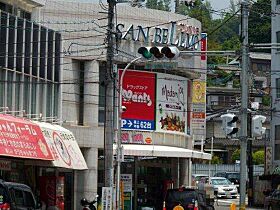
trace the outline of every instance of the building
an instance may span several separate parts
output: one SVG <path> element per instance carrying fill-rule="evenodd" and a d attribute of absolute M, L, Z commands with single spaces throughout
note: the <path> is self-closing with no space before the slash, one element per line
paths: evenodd
<path fill-rule="evenodd" d="M 271 87 L 272 105 L 271 134 L 271 143 L 270 152 L 272 149 L 272 157 L 266 157 L 270 159 L 269 165 L 271 166 L 269 170 L 271 172 L 280 165 L 280 157 L 279 153 L 280 149 L 280 129 L 279 118 L 278 114 L 280 107 L 280 103 L 279 99 L 280 95 L 280 85 L 279 68 L 280 64 L 278 51 L 279 51 L 278 46 L 272 44 L 271 55 Z M 271 1 L 272 9 L 276 15 L 272 16 L 271 31 L 271 43 L 275 44 L 279 44 L 280 40 L 279 14 L 276 12 L 279 11 L 280 3 L 279 1 L 275 0 Z"/>
<path fill-rule="evenodd" d="M 206 56 L 191 56 L 183 54 L 173 61 L 165 60 L 161 62 L 148 62 L 143 60 L 132 65 L 125 75 L 123 88 L 127 92 L 123 100 L 127 110 L 122 117 L 123 126 L 122 141 L 124 149 L 125 161 L 122 165 L 122 173 L 125 181 L 128 186 L 126 194 L 134 209 L 147 205 L 159 207 L 165 190 L 172 185 L 177 187 L 183 184 L 189 185 L 191 177 L 191 165 L 192 159 L 209 159 L 211 155 L 193 150 L 193 138 L 205 138 L 205 76 L 200 69 L 205 69 Z M 104 184 L 104 137 L 104 118 L 105 108 L 104 99 L 105 95 L 104 91 L 106 59 L 106 37 L 107 13 L 102 4 L 77 3 L 54 1 L 48 1 L 46 5 L 37 12 L 40 23 L 47 27 L 60 32 L 63 40 L 63 76 L 61 88 L 62 105 L 60 118 L 66 122 L 62 125 L 72 131 L 76 138 L 87 162 L 88 170 L 80 172 L 76 170 L 74 182 L 75 208 L 79 209 L 79 199 L 83 196 L 92 199 L 96 193 L 101 193 L 101 188 Z M 117 65 L 112 75 L 118 73 L 118 69 L 123 69 L 133 58 L 140 56 L 137 52 L 139 47 L 150 45 L 158 46 L 175 45 L 182 50 L 189 48 L 196 50 L 200 49 L 201 26 L 199 21 L 188 17 L 168 12 L 125 6 L 117 6 L 116 45 L 114 61 Z"/>
<path fill-rule="evenodd" d="M 58 125 L 62 123 L 57 121 L 61 115 L 61 91 L 60 86 L 61 80 L 62 52 L 62 47 L 61 34 L 53 30 L 33 22 L 32 19 L 38 17 L 37 8 L 44 6 L 42 1 L 38 0 L 30 1 L 8 1 L 2 0 L 0 4 L 1 25 L 0 30 L 0 101 L 1 147 L 0 170 L 1 178 L 7 181 L 18 182 L 28 184 L 37 196 L 40 196 L 41 200 L 46 202 L 46 200 L 52 197 L 49 201 L 54 205 L 58 204 L 58 199 L 60 199 L 59 203 L 67 209 L 71 209 L 74 204 L 72 199 L 73 191 L 73 169 L 88 169 L 74 136 L 70 131 Z M 38 122 L 38 120 L 43 121 L 53 122 L 53 124 L 45 122 Z M 11 115 L 18 116 L 13 118 Z M 58 192 L 57 189 L 63 189 Z"/>
<path fill-rule="evenodd" d="M 207 76 L 207 135 L 205 147 L 205 151 L 211 151 L 211 138 L 213 137 L 214 148 L 213 150 L 214 154 L 222 159 L 224 163 L 232 163 L 231 157 L 233 152 L 239 148 L 238 134 L 231 138 L 226 137 L 221 128 L 222 124 L 221 115 L 229 112 L 239 115 L 241 102 L 240 73 L 241 71 L 238 60 L 234 60 L 227 65 L 223 65 L 217 66 L 215 71 L 211 71 Z M 266 121 L 263 126 L 266 127 L 266 133 L 261 137 L 256 138 L 256 140 L 252 141 L 253 145 L 253 151 L 261 150 L 270 144 L 270 120 L 271 116 L 270 107 L 270 76 L 271 55 L 268 53 L 262 53 L 250 52 L 249 57 L 251 74 L 251 86 L 249 89 L 250 96 L 249 101 L 249 107 L 253 110 L 252 117 L 255 115 L 263 115 L 266 117 Z M 253 108 L 256 104 L 258 106 L 257 111 Z M 201 142 L 197 142 L 197 147 L 200 147 Z"/>

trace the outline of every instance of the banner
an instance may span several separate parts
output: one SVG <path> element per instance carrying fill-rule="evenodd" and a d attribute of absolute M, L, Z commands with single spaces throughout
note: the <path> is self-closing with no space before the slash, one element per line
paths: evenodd
<path fill-rule="evenodd" d="M 54 125 L 49 123 L 41 122 L 36 122 L 40 127 L 46 140 L 47 144 L 51 150 L 52 153 L 54 157 L 54 159 L 52 162 L 53 166 L 80 170 L 87 169 L 87 166 L 83 156 L 74 136 L 71 131 L 68 130 L 58 125 Z"/>
<path fill-rule="evenodd" d="M 135 71 L 126 71 L 123 82 L 122 86 L 123 90 L 122 101 L 122 105 L 126 107 L 126 111 L 122 112 L 122 123 L 121 127 L 124 129 L 143 130 L 154 130 L 155 128 L 154 118 L 155 114 L 155 79 L 156 77 L 154 73 Z M 122 70 L 119 70 L 119 75 L 122 75 Z"/>
<path fill-rule="evenodd" d="M 27 120 L 26 120 L 8 115 L 0 114 L 0 155 L 5 156 L 9 156 L 14 157 L 36 159 L 49 160 L 53 160 L 52 154 L 48 146 L 39 126 Z"/>
<path fill-rule="evenodd" d="M 157 96 L 156 119 L 156 129 L 159 131 L 170 131 L 177 132 L 186 133 L 187 109 L 187 79 L 182 77 L 170 75 L 159 73 L 157 76 Z"/>

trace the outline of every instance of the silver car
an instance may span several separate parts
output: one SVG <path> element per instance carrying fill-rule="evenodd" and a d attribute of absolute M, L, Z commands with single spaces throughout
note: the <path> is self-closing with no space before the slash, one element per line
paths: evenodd
<path fill-rule="evenodd" d="M 238 194 L 238 191 L 236 185 L 233 184 L 235 183 L 231 183 L 227 178 L 221 177 L 210 177 L 210 184 L 213 186 L 215 195 L 220 198 L 222 197 L 226 197 L 237 198 Z"/>

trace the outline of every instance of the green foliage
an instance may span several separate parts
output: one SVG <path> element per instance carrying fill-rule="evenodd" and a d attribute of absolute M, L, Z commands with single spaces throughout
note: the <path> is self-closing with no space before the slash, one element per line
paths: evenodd
<path fill-rule="evenodd" d="M 253 164 L 257 165 L 264 164 L 265 154 L 264 150 L 260 150 L 255 152 L 254 152 L 252 156 L 253 158 Z"/>
<path fill-rule="evenodd" d="M 147 8 L 161 10 L 166 11 L 170 11 L 170 6 L 171 0 L 147 0 L 146 2 L 146 6 Z"/>
<path fill-rule="evenodd" d="M 213 155 L 211 162 L 211 164 L 223 164 L 223 161 L 219 156 Z"/>
<path fill-rule="evenodd" d="M 240 88 L 241 87 L 240 83 L 240 79 L 233 79 L 233 88 Z"/>
<path fill-rule="evenodd" d="M 240 149 L 236 149 L 232 154 L 231 158 L 232 162 L 236 162 L 236 160 L 240 160 Z"/>
<path fill-rule="evenodd" d="M 257 2 L 253 4 L 250 10 L 249 21 L 249 43 L 271 43 L 271 0 L 258 0 Z"/>
<path fill-rule="evenodd" d="M 211 5 L 209 1 L 202 2 L 201 0 L 196 0 L 196 5 L 194 8 L 190 8 L 186 6 L 183 4 L 178 5 L 178 6 L 176 9 L 177 13 L 189 16 L 198 20 L 202 23 L 202 31 L 204 32 L 208 32 L 210 28 L 209 28 L 211 24 L 212 19 L 211 10 Z"/>
<path fill-rule="evenodd" d="M 270 95 L 264 95 L 262 98 L 262 104 L 265 106 L 270 106 L 271 102 L 271 98 Z"/>

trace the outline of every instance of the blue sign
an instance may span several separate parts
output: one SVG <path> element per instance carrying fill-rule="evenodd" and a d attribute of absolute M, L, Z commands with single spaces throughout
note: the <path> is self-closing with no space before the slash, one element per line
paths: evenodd
<path fill-rule="evenodd" d="M 122 119 L 122 123 L 121 128 L 125 129 L 140 130 L 150 130 L 148 131 L 154 130 L 155 126 L 154 121 L 150 120 L 143 120 L 127 119 Z"/>

